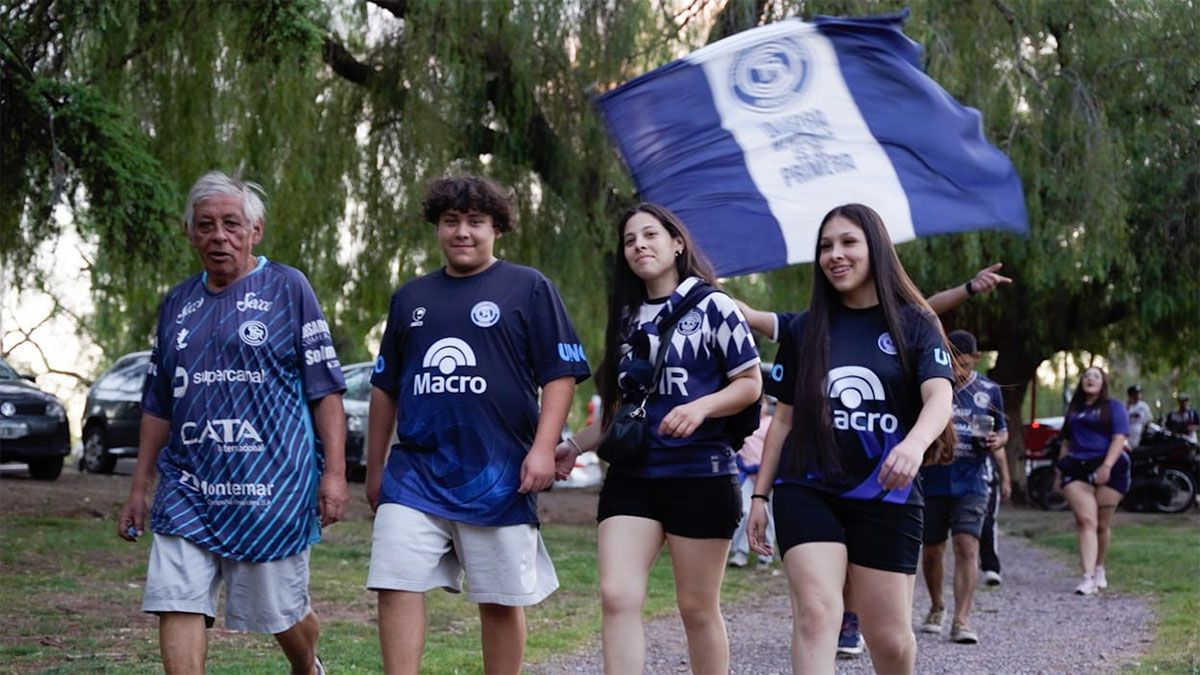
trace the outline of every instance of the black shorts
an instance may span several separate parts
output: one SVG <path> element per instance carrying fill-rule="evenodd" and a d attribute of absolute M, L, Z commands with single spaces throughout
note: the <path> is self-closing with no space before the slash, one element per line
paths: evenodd
<path fill-rule="evenodd" d="M 778 484 L 773 490 L 773 510 L 777 545 L 782 555 L 793 546 L 817 542 L 834 542 L 846 545 L 849 563 L 864 567 L 907 574 L 916 574 L 922 541 L 923 509 L 918 505 L 889 503 L 845 498 L 810 487 L 796 484 Z"/>
<path fill-rule="evenodd" d="M 1061 486 L 1064 487 L 1072 481 L 1080 480 L 1096 486 L 1095 477 L 1095 472 L 1103 462 L 1103 457 L 1084 460 L 1068 455 L 1058 461 L 1057 466 L 1061 473 Z M 1128 453 L 1122 452 L 1110 472 L 1108 483 L 1104 486 L 1113 489 L 1123 495 L 1127 493 L 1131 484 L 1131 465 Z"/>
<path fill-rule="evenodd" d="M 925 494 L 924 519 L 924 532 L 923 539 L 925 544 L 939 544 L 946 541 L 948 534 L 968 534 L 977 539 L 981 538 L 984 522 L 988 514 L 988 495 L 969 493 L 957 497 Z"/>
<path fill-rule="evenodd" d="M 605 480 L 599 498 L 597 521 L 620 515 L 642 517 L 660 522 L 667 534 L 696 539 L 731 539 L 742 517 L 741 495 L 735 475 L 697 478 L 661 479 L 636 478 L 610 474 Z"/>

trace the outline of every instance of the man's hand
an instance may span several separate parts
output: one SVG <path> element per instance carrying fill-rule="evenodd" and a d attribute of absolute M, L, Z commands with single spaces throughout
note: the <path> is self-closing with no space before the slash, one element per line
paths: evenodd
<path fill-rule="evenodd" d="M 984 438 L 985 447 L 990 451 L 994 451 L 1000 448 L 1004 444 L 1004 440 L 998 432 L 993 431 L 988 433 Z"/>
<path fill-rule="evenodd" d="M 996 263 L 979 271 L 970 281 L 971 289 L 975 294 L 980 294 L 989 292 L 1003 284 L 1012 284 L 1012 279 L 997 273 L 1002 267 L 1004 263 Z"/>
<path fill-rule="evenodd" d="M 321 479 L 318 494 L 318 504 L 321 526 L 328 526 L 339 521 L 344 517 L 349 498 L 347 483 L 344 474 L 333 474 L 326 472 Z"/>
<path fill-rule="evenodd" d="M 1012 490 L 1011 480 L 1007 477 L 1003 477 L 1000 482 L 1000 495 L 1002 501 L 1007 501 L 1011 498 Z"/>
<path fill-rule="evenodd" d="M 556 445 L 555 454 L 555 480 L 565 480 L 570 474 L 574 468 L 576 460 L 579 454 L 574 444 L 564 441 Z"/>
<path fill-rule="evenodd" d="M 121 511 L 118 520 L 117 533 L 120 538 L 133 542 L 145 531 L 145 515 L 148 509 L 147 501 L 144 495 L 138 494 L 131 494 Z"/>
<path fill-rule="evenodd" d="M 521 482 L 518 493 L 523 494 L 546 490 L 552 485 L 556 471 L 556 453 L 549 450 L 544 450 L 535 446 L 528 453 L 522 465 L 520 474 Z"/>

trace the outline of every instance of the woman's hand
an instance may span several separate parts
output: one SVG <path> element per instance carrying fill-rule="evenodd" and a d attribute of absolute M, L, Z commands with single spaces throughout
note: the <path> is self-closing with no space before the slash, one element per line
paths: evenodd
<path fill-rule="evenodd" d="M 1107 485 L 1109 481 L 1112 467 L 1102 463 L 1095 472 L 1095 484 L 1097 487 Z"/>
<path fill-rule="evenodd" d="M 883 488 L 889 490 L 900 489 L 910 485 L 917 475 L 922 464 L 925 447 L 920 443 L 906 438 L 891 450 L 881 467 L 878 479 Z"/>
<path fill-rule="evenodd" d="M 556 480 L 565 480 L 570 474 L 574 467 L 577 458 L 579 454 L 574 444 L 567 441 L 562 441 L 556 446 L 555 453 L 555 476 Z"/>
<path fill-rule="evenodd" d="M 751 499 L 751 509 L 748 517 L 747 530 L 749 543 L 752 549 L 761 556 L 773 556 L 773 547 L 766 540 L 765 535 L 768 519 L 766 511 L 765 501 L 760 499 Z"/>
<path fill-rule="evenodd" d="M 704 421 L 709 413 L 703 398 L 689 403 L 677 406 L 670 411 L 662 420 L 658 432 L 660 436 L 680 438 L 690 436 Z"/>

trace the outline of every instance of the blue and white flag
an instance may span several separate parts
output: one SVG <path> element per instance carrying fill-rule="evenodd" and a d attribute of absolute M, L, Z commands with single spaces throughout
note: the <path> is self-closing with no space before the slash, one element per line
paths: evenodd
<path fill-rule="evenodd" d="M 856 19 L 818 17 L 811 23 L 791 19 L 739 33 L 635 79 L 598 98 L 599 107 L 644 199 L 668 206 L 684 220 L 721 275 L 729 276 L 773 269 L 813 259 L 820 220 L 833 207 L 858 201 L 879 211 L 895 243 L 935 234 L 990 229 L 1028 232 L 1027 214 L 1020 180 L 1008 158 L 984 138 L 979 111 L 962 106 L 921 70 L 921 48 L 900 30 L 908 10 L 896 14 Z"/>

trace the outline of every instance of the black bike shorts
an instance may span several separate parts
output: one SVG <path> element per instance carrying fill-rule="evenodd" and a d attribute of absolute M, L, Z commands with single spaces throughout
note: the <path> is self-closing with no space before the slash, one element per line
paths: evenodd
<path fill-rule="evenodd" d="M 1103 457 L 1084 460 L 1069 455 L 1060 459 L 1057 464 L 1061 474 L 1061 486 L 1064 487 L 1072 481 L 1082 480 L 1096 487 L 1095 472 L 1103 462 Z M 1108 482 L 1105 486 L 1115 490 L 1123 495 L 1127 493 L 1131 484 L 1131 463 L 1127 453 L 1122 452 L 1111 470 Z"/>
<path fill-rule="evenodd" d="M 696 539 L 731 539 L 742 517 L 742 508 L 740 491 L 736 475 L 694 478 L 673 478 L 651 479 L 621 476 L 610 473 L 606 478 L 599 497 L 597 521 L 620 515 L 640 517 L 660 522 L 667 534 Z"/>
<path fill-rule="evenodd" d="M 796 484 L 778 484 L 773 490 L 773 508 L 777 546 L 782 556 L 792 547 L 805 543 L 826 542 L 842 543 L 846 546 L 849 562 L 863 567 L 915 575 L 918 566 L 922 542 L 923 510 L 920 505 L 900 504 L 845 498 L 810 487 Z"/>

